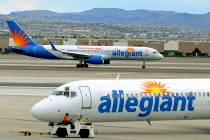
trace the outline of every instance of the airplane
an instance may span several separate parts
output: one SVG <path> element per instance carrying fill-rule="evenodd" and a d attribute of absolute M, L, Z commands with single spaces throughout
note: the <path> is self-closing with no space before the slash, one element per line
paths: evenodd
<path fill-rule="evenodd" d="M 68 113 L 72 116 L 77 116 L 82 115 L 88 118 L 88 121 L 93 122 L 112 122 L 135 121 L 147 121 L 149 124 L 151 121 L 164 120 L 185 120 L 206 119 L 210 119 L 210 79 L 138 79 L 134 80 L 86 80 L 69 82 L 55 89 L 52 94 L 34 105 L 31 110 L 32 116 L 39 120 L 46 122 L 60 122 L 63 118 L 64 114 Z"/>
<path fill-rule="evenodd" d="M 54 59 L 75 60 L 79 60 L 79 64 L 76 65 L 77 68 L 88 68 L 88 63 L 91 64 L 110 64 L 111 59 L 112 60 L 139 60 L 143 61 L 142 69 L 146 69 L 146 61 L 150 61 L 159 60 L 163 59 L 163 55 L 162 55 L 156 50 L 152 48 L 145 47 L 121 46 L 90 46 L 68 45 L 56 45 L 56 46 L 52 43 L 50 41 L 50 45 L 42 45 L 38 44 L 28 36 L 20 26 L 14 21 L 7 21 L 8 26 L 10 31 L 10 34 L 13 39 L 16 46 L 15 46 L 11 48 L 13 52 L 33 57 L 48 59 Z"/>

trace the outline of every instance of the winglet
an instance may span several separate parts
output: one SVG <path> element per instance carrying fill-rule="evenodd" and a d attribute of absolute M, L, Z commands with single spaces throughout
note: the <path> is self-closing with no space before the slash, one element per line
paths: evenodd
<path fill-rule="evenodd" d="M 53 50 L 54 51 L 58 51 L 52 42 L 50 40 L 50 44 Z"/>

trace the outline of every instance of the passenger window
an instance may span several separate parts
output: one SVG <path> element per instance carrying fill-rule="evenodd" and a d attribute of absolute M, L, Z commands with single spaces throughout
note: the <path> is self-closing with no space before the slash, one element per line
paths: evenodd
<path fill-rule="evenodd" d="M 201 93 L 200 92 L 198 93 L 199 97 L 201 97 Z"/>
<path fill-rule="evenodd" d="M 203 97 L 205 97 L 205 92 L 203 92 Z"/>
<path fill-rule="evenodd" d="M 138 93 L 136 93 L 135 96 L 136 97 L 138 98 Z"/>
<path fill-rule="evenodd" d="M 114 95 L 115 94 L 112 94 L 112 98 L 115 98 Z"/>
<path fill-rule="evenodd" d="M 208 91 L 207 94 L 208 98 L 210 95 Z"/>
<path fill-rule="evenodd" d="M 71 92 L 71 96 L 72 98 L 76 96 L 76 92 L 72 91 Z"/>
<path fill-rule="evenodd" d="M 120 97 L 123 98 L 124 98 L 124 94 L 120 94 Z"/>
<path fill-rule="evenodd" d="M 133 97 L 133 94 L 131 92 L 131 97 Z"/>
<path fill-rule="evenodd" d="M 193 94 L 194 93 L 190 92 L 189 91 L 188 96 L 193 96 Z"/>
<path fill-rule="evenodd" d="M 126 98 L 129 98 L 129 96 L 130 95 L 126 94 Z"/>
<path fill-rule="evenodd" d="M 120 98 L 121 97 L 120 94 L 116 94 L 118 95 L 115 97 Z"/>
<path fill-rule="evenodd" d="M 119 98 L 120 96 L 121 95 L 117 94 L 116 97 Z"/>
<path fill-rule="evenodd" d="M 112 98 L 119 98 L 119 94 L 112 94 Z"/>
<path fill-rule="evenodd" d="M 111 95 L 107 94 L 107 98 L 110 98 L 110 96 Z"/>

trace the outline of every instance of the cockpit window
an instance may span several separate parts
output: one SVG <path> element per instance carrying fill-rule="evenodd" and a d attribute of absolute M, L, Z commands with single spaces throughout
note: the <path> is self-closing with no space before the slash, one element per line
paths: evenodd
<path fill-rule="evenodd" d="M 54 91 L 52 94 L 52 95 L 61 96 L 63 95 L 63 91 Z"/>
<path fill-rule="evenodd" d="M 64 91 L 64 96 L 69 97 L 69 91 Z"/>
<path fill-rule="evenodd" d="M 69 97 L 69 93 L 70 89 L 69 87 L 65 87 L 64 96 Z"/>
<path fill-rule="evenodd" d="M 52 95 L 59 96 L 64 96 L 72 98 L 78 95 L 76 93 L 75 91 L 70 91 L 70 88 L 69 87 L 65 87 L 65 90 L 64 91 L 60 91 L 56 90 L 52 93 Z"/>
<path fill-rule="evenodd" d="M 158 52 L 157 51 L 153 51 L 153 54 L 157 54 Z"/>

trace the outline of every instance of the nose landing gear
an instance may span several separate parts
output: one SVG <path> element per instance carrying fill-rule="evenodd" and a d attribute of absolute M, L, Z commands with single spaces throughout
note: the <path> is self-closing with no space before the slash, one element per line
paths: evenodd
<path fill-rule="evenodd" d="M 76 67 L 79 68 L 88 68 L 88 64 L 77 64 Z"/>
<path fill-rule="evenodd" d="M 143 62 L 142 69 L 146 69 L 146 64 L 144 60 Z"/>

